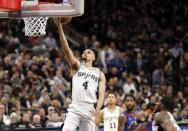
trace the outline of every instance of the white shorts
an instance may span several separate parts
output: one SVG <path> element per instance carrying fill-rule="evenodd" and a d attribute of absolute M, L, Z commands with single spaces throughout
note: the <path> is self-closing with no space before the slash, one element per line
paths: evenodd
<path fill-rule="evenodd" d="M 69 111 L 66 116 L 66 118 L 64 122 L 64 127 L 63 125 L 62 131 L 75 131 L 77 127 L 79 127 L 79 131 L 95 131 L 95 122 L 94 117 L 92 117 L 91 112 L 89 116 L 89 112 L 95 109 L 94 108 L 94 107 L 83 106 L 79 106 L 79 107 L 74 105 L 75 106 L 71 105 L 68 111 Z M 80 107 L 82 107 L 82 110 L 80 111 L 77 110 L 81 108 Z"/>

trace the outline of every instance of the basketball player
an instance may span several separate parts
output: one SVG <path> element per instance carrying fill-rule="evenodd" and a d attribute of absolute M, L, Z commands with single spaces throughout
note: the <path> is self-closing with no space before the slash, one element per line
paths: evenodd
<path fill-rule="evenodd" d="M 128 111 L 126 111 L 122 114 L 121 114 L 119 118 L 118 131 L 129 131 L 129 127 L 133 124 L 137 124 L 137 117 L 135 111 L 134 112 L 135 106 L 135 100 L 134 96 L 130 95 L 127 95 L 125 98 L 125 103 L 127 110 Z"/>
<path fill-rule="evenodd" d="M 173 99 L 172 97 L 168 97 L 166 96 L 162 98 L 161 102 L 160 102 L 155 106 L 157 107 L 156 110 L 161 110 L 155 114 L 154 115 L 154 119 L 152 123 L 150 120 L 150 122 L 139 124 L 139 126 L 137 127 L 133 127 L 132 125 L 131 130 L 132 131 L 182 131 L 179 126 L 178 126 L 171 113 L 169 112 L 174 108 L 173 106 L 174 104 Z"/>
<path fill-rule="evenodd" d="M 178 126 L 171 113 L 169 112 L 174 109 L 174 105 L 173 98 L 171 97 L 166 96 L 162 98 L 161 103 L 160 101 L 158 105 L 157 103 L 157 105 L 160 110 L 160 112 L 157 112 L 154 116 L 154 122 L 157 124 L 155 125 L 160 125 L 164 130 L 165 131 L 181 131 L 180 127 Z"/>
<path fill-rule="evenodd" d="M 99 125 L 102 121 L 104 124 L 104 131 L 117 131 L 118 129 L 118 119 L 121 113 L 122 111 L 123 113 L 123 109 L 122 109 L 118 106 L 116 105 L 117 101 L 117 96 L 115 92 L 109 92 L 107 96 L 107 107 L 103 108 L 98 115 L 96 121 L 96 131 L 98 131 Z"/>
<path fill-rule="evenodd" d="M 62 131 L 75 131 L 79 125 L 80 131 L 95 131 L 95 118 L 97 114 L 100 110 L 103 104 L 105 95 L 105 86 L 106 80 L 104 74 L 98 68 L 94 67 L 93 66 L 93 62 L 96 60 L 97 56 L 97 51 L 93 49 L 87 49 L 83 52 L 82 57 L 82 62 L 78 61 L 78 60 L 74 55 L 69 46 L 62 28 L 62 23 L 63 25 L 61 18 L 57 17 L 59 18 L 55 18 L 55 22 L 59 31 L 61 44 L 63 52 L 65 55 L 65 57 L 71 68 L 72 74 L 72 101 L 69 107 L 64 124 Z M 98 90 L 98 95 L 99 97 L 97 101 L 97 96 L 96 94 Z M 95 102 L 96 104 L 96 109 L 94 106 Z"/>

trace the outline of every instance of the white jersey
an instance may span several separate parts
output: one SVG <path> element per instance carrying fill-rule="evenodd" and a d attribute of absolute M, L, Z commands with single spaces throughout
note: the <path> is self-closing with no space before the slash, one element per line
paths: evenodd
<path fill-rule="evenodd" d="M 182 131 L 180 127 L 178 126 L 171 113 L 169 112 L 166 113 L 169 115 L 171 123 L 173 123 L 173 125 L 176 129 L 176 131 Z"/>
<path fill-rule="evenodd" d="M 120 107 L 118 106 L 116 106 L 116 110 L 115 108 L 114 112 L 109 112 L 107 107 L 106 106 L 103 110 L 104 114 L 103 118 L 104 122 L 104 131 L 118 131 L 118 119 L 120 115 Z"/>
<path fill-rule="evenodd" d="M 89 69 L 82 64 L 81 65 L 78 71 L 73 75 L 72 80 L 72 104 L 76 104 L 83 103 L 93 104 L 97 102 L 97 95 L 96 95 L 98 87 L 100 74 L 100 70 L 99 69 L 94 67 L 91 69 Z"/>

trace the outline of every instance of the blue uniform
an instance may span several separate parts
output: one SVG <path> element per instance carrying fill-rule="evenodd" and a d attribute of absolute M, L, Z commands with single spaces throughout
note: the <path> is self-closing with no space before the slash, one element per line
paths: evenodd
<path fill-rule="evenodd" d="M 152 131 L 152 121 L 148 121 L 147 123 L 146 130 L 147 131 Z"/>
<path fill-rule="evenodd" d="M 123 114 L 126 116 L 127 116 L 127 118 L 128 122 L 125 124 L 125 128 L 124 131 L 129 131 L 129 126 L 134 123 L 135 124 L 137 124 L 137 118 L 136 117 L 132 117 L 127 111 Z"/>

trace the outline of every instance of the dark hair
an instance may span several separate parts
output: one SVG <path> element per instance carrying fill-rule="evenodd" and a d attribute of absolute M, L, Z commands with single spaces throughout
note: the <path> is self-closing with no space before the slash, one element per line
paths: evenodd
<path fill-rule="evenodd" d="M 95 63 L 98 57 L 98 52 L 96 48 L 89 48 L 89 50 L 92 50 L 94 52 L 95 56 L 95 61 L 94 61 Z"/>
<path fill-rule="evenodd" d="M 124 99 L 125 101 L 128 97 L 132 97 L 135 102 L 135 98 L 132 94 L 128 94 L 127 95 L 126 94 Z"/>
<path fill-rule="evenodd" d="M 161 104 L 164 105 L 164 108 L 170 111 L 172 111 L 174 108 L 174 103 L 173 98 L 168 96 L 164 96 L 161 100 Z"/>
<path fill-rule="evenodd" d="M 117 93 L 113 91 L 109 91 L 107 94 L 108 97 L 109 94 L 113 94 L 117 99 Z"/>

